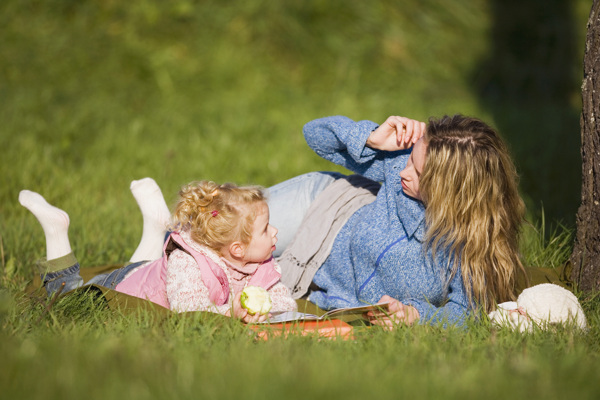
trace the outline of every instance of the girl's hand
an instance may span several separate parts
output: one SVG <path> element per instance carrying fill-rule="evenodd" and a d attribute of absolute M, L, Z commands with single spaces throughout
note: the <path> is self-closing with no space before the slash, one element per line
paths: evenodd
<path fill-rule="evenodd" d="M 241 296 L 241 292 L 235 296 L 232 306 L 233 312 L 233 317 L 238 318 L 245 323 L 256 323 L 265 321 L 269 315 L 262 315 L 258 313 L 254 315 L 249 314 L 247 309 L 243 308 L 240 300 Z"/>
<path fill-rule="evenodd" d="M 366 313 L 366 315 L 370 323 L 381 326 L 389 330 L 393 330 L 397 325 L 402 324 L 411 325 L 419 319 L 419 313 L 414 307 L 402 304 L 401 302 L 385 294 L 379 301 L 378 303 L 389 303 L 389 307 L 387 313 L 382 311 L 370 311 Z"/>
<path fill-rule="evenodd" d="M 392 151 L 408 149 L 422 137 L 425 132 L 426 123 L 399 116 L 389 116 L 385 122 L 372 132 L 367 140 L 366 145 L 371 148 L 378 150 L 388 151 Z"/>

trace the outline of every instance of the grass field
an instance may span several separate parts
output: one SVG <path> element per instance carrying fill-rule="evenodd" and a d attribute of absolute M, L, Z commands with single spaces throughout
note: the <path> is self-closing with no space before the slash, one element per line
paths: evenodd
<path fill-rule="evenodd" d="M 562 330 L 524 335 L 492 330 L 484 323 L 473 324 L 468 331 L 421 326 L 389 332 L 359 328 L 355 342 L 334 342 L 303 338 L 257 342 L 243 325 L 214 317 L 173 315 L 165 318 L 151 313 L 123 314 L 105 310 L 92 296 L 62 300 L 47 314 L 39 303 L 20 295 L 36 260 L 45 254 L 44 237 L 37 221 L 16 200 L 21 189 L 35 190 L 69 213 L 71 244 L 83 267 L 126 261 L 141 235 L 141 217 L 128 188 L 130 181 L 151 175 L 159 184 L 170 204 L 182 184 L 199 179 L 268 185 L 311 170 L 338 169 L 314 155 L 303 142 L 301 128 L 307 121 L 330 114 L 380 121 L 395 113 L 420 119 L 454 113 L 476 115 L 498 127 L 506 137 L 518 165 L 532 226 L 527 225 L 522 248 L 527 265 L 562 267 L 570 252 L 580 184 L 579 128 L 581 65 L 589 1 L 394 0 L 358 1 L 196 1 L 188 0 L 121 2 L 110 0 L 3 0 L 0 5 L 0 147 L 4 149 L 0 162 L 0 259 L 2 271 L 0 298 L 0 393 L 7 398 L 274 398 L 381 398 L 599 398 L 600 306 L 596 296 L 581 297 L 591 328 L 587 333 Z"/>

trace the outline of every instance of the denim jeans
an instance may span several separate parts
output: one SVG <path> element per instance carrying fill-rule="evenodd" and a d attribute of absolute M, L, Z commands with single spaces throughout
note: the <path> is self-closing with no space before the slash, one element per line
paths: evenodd
<path fill-rule="evenodd" d="M 84 285 L 84 282 L 79 273 L 80 267 L 79 263 L 75 261 L 75 263 L 69 267 L 58 271 L 42 274 L 42 280 L 46 289 L 48 296 L 51 296 L 61 288 L 64 282 L 64 287 L 62 293 L 75 289 Z M 140 261 L 128 265 L 108 273 L 97 275 L 85 283 L 87 285 L 94 284 L 114 290 L 118 284 L 122 281 L 129 272 L 147 262 L 148 261 Z"/>
<path fill-rule="evenodd" d="M 306 213 L 314 199 L 331 183 L 344 175 L 337 172 L 311 172 L 290 179 L 273 186 L 267 189 L 268 195 L 268 202 L 270 214 L 270 224 L 278 229 L 278 240 L 274 257 L 280 256 L 288 245 L 291 243 Z"/>

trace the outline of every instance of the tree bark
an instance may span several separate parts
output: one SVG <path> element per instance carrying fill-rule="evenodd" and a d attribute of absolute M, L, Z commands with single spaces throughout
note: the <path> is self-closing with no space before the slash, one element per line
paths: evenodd
<path fill-rule="evenodd" d="M 572 272 L 572 279 L 582 291 L 600 290 L 600 124 L 598 120 L 600 116 L 600 0 L 594 0 L 592 6 L 587 27 L 586 45 L 584 59 L 584 74 L 582 86 L 582 111 L 580 123 L 581 127 L 582 184 L 581 203 L 576 217 L 577 231 L 573 252 L 571 256 Z"/>

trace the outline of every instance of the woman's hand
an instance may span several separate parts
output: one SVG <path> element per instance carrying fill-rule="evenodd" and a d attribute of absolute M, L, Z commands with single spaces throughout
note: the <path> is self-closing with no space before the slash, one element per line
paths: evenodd
<path fill-rule="evenodd" d="M 373 131 L 367 140 L 366 145 L 371 148 L 378 150 L 389 151 L 403 150 L 409 148 L 421 138 L 425 132 L 426 123 L 399 116 L 389 116 L 386 121 Z"/>
<path fill-rule="evenodd" d="M 240 291 L 235 297 L 233 301 L 232 307 L 233 311 L 233 317 L 238 318 L 245 323 L 255 323 L 264 322 L 267 318 L 269 314 L 263 315 L 257 313 L 253 315 L 249 314 L 247 309 L 243 308 L 241 304 L 240 298 L 242 293 Z"/>
<path fill-rule="evenodd" d="M 411 325 L 419 319 L 419 313 L 413 306 L 405 305 L 399 301 L 385 294 L 379 301 L 378 303 L 389 303 L 389 307 L 387 313 L 382 311 L 370 311 L 366 313 L 366 315 L 370 323 L 384 327 L 386 329 L 393 330 L 395 326 L 402 324 Z"/>

